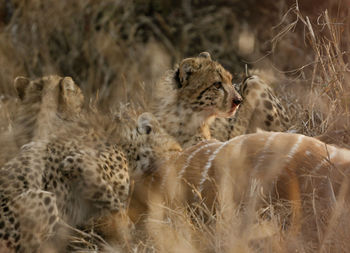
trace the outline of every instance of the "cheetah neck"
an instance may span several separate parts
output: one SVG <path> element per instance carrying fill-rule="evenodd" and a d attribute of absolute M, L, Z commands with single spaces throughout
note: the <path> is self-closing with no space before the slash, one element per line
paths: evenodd
<path fill-rule="evenodd" d="M 212 117 L 206 112 L 195 112 L 190 106 L 188 102 L 180 97 L 176 82 L 174 75 L 175 71 L 173 70 L 168 72 L 164 78 L 155 86 L 152 108 L 153 113 L 161 124 L 163 128 L 179 142 L 182 147 L 187 147 L 197 143 L 198 142 L 210 138 L 208 127 Z"/>
<path fill-rule="evenodd" d="M 159 108 L 155 113 L 156 116 L 159 121 L 164 129 L 178 141 L 182 147 L 187 147 L 193 145 L 202 140 L 210 138 L 210 134 L 207 130 L 209 125 L 210 118 L 200 113 L 194 111 L 181 101 L 164 101 L 163 106 Z"/>

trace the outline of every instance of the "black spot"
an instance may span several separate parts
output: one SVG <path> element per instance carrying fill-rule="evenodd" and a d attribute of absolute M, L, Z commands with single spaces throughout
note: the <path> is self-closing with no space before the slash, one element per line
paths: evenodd
<path fill-rule="evenodd" d="M 3 236 L 4 240 L 8 240 L 9 236 L 9 233 L 5 233 L 4 238 Z"/>
<path fill-rule="evenodd" d="M 18 229 L 20 225 L 20 224 L 21 223 L 17 222 L 14 227 L 16 229 Z"/>
<path fill-rule="evenodd" d="M 49 218 L 49 222 L 50 226 L 56 219 L 56 216 L 54 215 L 53 215 Z"/>
<path fill-rule="evenodd" d="M 270 110 L 272 109 L 272 105 L 270 101 L 265 100 L 264 103 L 265 107 Z"/>
<path fill-rule="evenodd" d="M 5 224 L 2 220 L 0 223 L 0 229 L 3 229 L 5 225 Z"/>
<path fill-rule="evenodd" d="M 273 121 L 274 119 L 272 115 L 268 114 L 267 117 L 267 118 L 269 121 Z"/>
<path fill-rule="evenodd" d="M 123 174 L 119 174 L 119 178 L 122 179 L 124 178 L 124 175 Z"/>
<path fill-rule="evenodd" d="M 15 237 L 15 242 L 17 243 L 19 240 L 20 239 L 20 235 L 18 233 Z"/>
<path fill-rule="evenodd" d="M 266 126 L 270 126 L 271 124 L 271 122 L 267 121 L 265 121 Z"/>
<path fill-rule="evenodd" d="M 117 156 L 117 160 L 120 161 L 122 160 L 120 156 Z"/>
<path fill-rule="evenodd" d="M 73 163 L 74 160 L 72 158 L 68 158 L 67 160 L 69 163 Z"/>
<path fill-rule="evenodd" d="M 13 224 L 15 220 L 14 219 L 13 217 L 10 217 L 9 220 L 11 224 Z"/>
<path fill-rule="evenodd" d="M 51 201 L 52 200 L 48 197 L 45 197 L 44 202 L 45 205 L 49 205 Z"/>

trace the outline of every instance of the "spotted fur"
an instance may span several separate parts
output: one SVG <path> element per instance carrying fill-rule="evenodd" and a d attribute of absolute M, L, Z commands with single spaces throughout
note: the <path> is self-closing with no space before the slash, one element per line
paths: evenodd
<path fill-rule="evenodd" d="M 242 103 L 234 116 L 226 119 L 222 118 L 218 118 L 211 124 L 210 129 L 213 138 L 215 138 L 221 141 L 225 141 L 242 134 L 253 133 L 258 129 L 262 129 L 268 131 L 287 131 L 291 124 L 290 119 L 286 110 L 272 89 L 262 78 L 257 75 L 253 75 L 246 78 L 242 83 L 240 90 L 243 99 Z"/>
<path fill-rule="evenodd" d="M 39 138 L 45 138 L 53 131 L 55 123 L 59 121 L 72 119 L 78 116 L 82 109 L 84 98 L 81 90 L 70 77 L 50 76 L 47 76 L 33 80 L 23 77 L 17 77 L 14 82 L 14 86 L 16 90 L 18 97 L 17 101 L 12 101 L 14 105 L 9 112 L 14 120 L 7 125 L 7 130 L 0 132 L 0 138 L 3 144 L 0 149 L 4 148 L 0 153 L 0 166 L 14 156 L 22 145 Z"/>
<path fill-rule="evenodd" d="M 233 115 L 241 101 L 241 97 L 232 85 L 232 75 L 217 62 L 212 60 L 209 54 L 205 52 L 196 57 L 184 59 L 174 70 L 168 71 L 164 78 L 155 87 L 152 110 L 164 129 L 178 141 L 184 147 L 190 146 L 202 140 L 210 138 L 209 127 L 210 122 L 216 117 L 228 117 Z"/>
<path fill-rule="evenodd" d="M 0 243 L 8 248 L 20 252 L 31 252 L 39 250 L 43 243 L 55 237 L 57 226 L 61 220 L 73 226 L 80 225 L 90 218 L 102 216 L 109 212 L 117 212 L 124 208 L 129 194 L 130 175 L 145 174 L 155 169 L 173 154 L 180 151 L 180 147 L 160 126 L 152 114 L 146 113 L 140 115 L 125 113 L 114 116 L 108 115 L 102 115 L 98 112 L 83 112 L 74 110 L 76 103 L 73 96 L 71 100 L 65 100 L 58 88 L 55 92 L 42 93 L 39 100 L 32 98 L 33 104 L 39 107 L 34 115 L 36 122 L 44 122 L 46 116 L 50 114 L 50 131 L 45 135 L 35 135 L 33 141 L 23 146 L 18 155 L 4 165 L 0 170 L 0 209 Z M 61 117 L 57 108 L 64 108 L 67 118 Z M 27 89 L 23 96 L 30 98 L 31 94 Z M 50 80 L 62 82 L 63 78 Z M 51 101 L 48 96 L 58 98 Z M 50 101 L 58 104 L 51 106 Z M 42 92 L 48 88 L 44 85 Z M 44 127 L 42 123 L 38 126 Z M 73 86 L 74 82 L 68 85 Z"/>

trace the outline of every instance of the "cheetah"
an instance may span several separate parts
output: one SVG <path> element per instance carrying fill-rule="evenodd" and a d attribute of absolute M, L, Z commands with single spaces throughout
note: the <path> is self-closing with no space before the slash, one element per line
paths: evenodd
<path fill-rule="evenodd" d="M 24 77 L 17 77 L 14 81 L 14 86 L 18 96 L 18 100 L 12 99 L 12 106 L 9 112 L 13 120 L 8 123 L 7 130 L 1 131 L 0 136 L 0 141 L 2 142 L 0 156 L 0 167 L 16 154 L 21 146 L 37 138 L 44 137 L 48 135 L 52 130 L 54 123 L 63 119 L 69 119 L 78 116 L 82 109 L 84 98 L 81 90 L 73 81 L 70 77 L 66 77 L 62 78 L 58 76 L 51 75 L 36 79 L 32 81 Z"/>
<path fill-rule="evenodd" d="M 240 88 L 240 92 L 243 98 L 243 101 L 234 117 L 226 118 L 216 118 L 210 127 L 211 136 L 221 141 L 226 141 L 236 136 L 244 134 L 253 133 L 260 129 L 267 131 L 287 131 L 291 124 L 287 111 L 283 106 L 281 102 L 275 94 L 272 89 L 262 78 L 257 75 L 252 75 L 247 77 L 243 80 Z"/>
<path fill-rule="evenodd" d="M 0 170 L 0 244 L 18 252 L 36 252 L 47 242 L 56 237 L 57 227 L 63 223 L 73 226 L 77 226 L 92 218 L 125 209 L 126 201 L 129 195 L 130 174 L 146 174 L 158 168 L 165 160 L 182 150 L 175 140 L 162 129 L 153 115 L 149 113 L 143 113 L 139 115 L 124 113 L 114 116 L 102 115 L 98 112 L 85 112 L 76 117 L 72 117 L 68 120 L 64 118 L 51 122 L 53 131 L 23 146 L 18 155 L 5 164 Z M 59 88 L 56 92 L 42 93 L 39 106 L 48 106 L 50 114 L 56 114 L 55 109 L 61 108 L 65 114 L 80 112 L 76 107 L 76 102 L 73 97 L 65 99 Z M 74 83 L 65 78 L 57 79 L 62 85 L 61 89 L 70 89 Z M 48 96 L 58 98 L 51 105 Z M 24 96 L 30 97 L 30 89 L 25 89 Z M 46 116 L 44 107 L 36 111 Z M 42 119 L 37 114 L 37 120 Z M 43 87 L 43 91 L 48 87 Z"/>
<path fill-rule="evenodd" d="M 54 75 L 50 75 L 39 78 L 32 81 L 25 77 L 17 77 L 13 83 L 20 101 L 18 109 L 15 113 L 14 129 L 15 129 L 16 142 L 19 147 L 35 138 L 45 138 L 52 130 L 53 122 L 63 119 L 68 120 L 78 116 L 82 109 L 84 101 L 84 97 L 80 88 L 74 82 L 71 77 L 62 77 Z"/>
<path fill-rule="evenodd" d="M 202 52 L 196 57 L 189 58 L 182 60 L 180 64 L 173 70 L 168 71 L 162 79 L 156 84 L 151 105 L 151 110 L 159 121 L 164 129 L 178 141 L 182 147 L 188 147 L 202 140 L 210 139 L 209 124 L 217 117 L 229 117 L 233 115 L 242 100 L 232 83 L 232 75 L 217 62 L 212 60 L 210 54 L 206 52 Z"/>

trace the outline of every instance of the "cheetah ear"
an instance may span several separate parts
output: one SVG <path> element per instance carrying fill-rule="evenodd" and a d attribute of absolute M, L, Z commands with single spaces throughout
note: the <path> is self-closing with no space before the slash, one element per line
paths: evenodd
<path fill-rule="evenodd" d="M 61 82 L 61 86 L 64 93 L 67 93 L 69 91 L 75 91 L 77 87 L 72 78 L 70 77 L 64 77 Z"/>
<path fill-rule="evenodd" d="M 192 74 L 198 70 L 199 66 L 195 60 L 194 58 L 187 58 L 189 59 L 184 59 L 180 64 L 179 68 L 177 72 L 177 76 L 179 76 L 175 79 L 178 79 L 178 88 L 181 88 L 187 85 L 188 83 L 189 78 L 191 75 Z"/>
<path fill-rule="evenodd" d="M 147 134 L 147 135 L 151 133 L 153 128 L 153 123 L 155 119 L 151 113 L 142 113 L 138 118 L 137 131 L 141 134 Z"/>
<path fill-rule="evenodd" d="M 68 103 L 75 100 L 75 97 L 77 93 L 80 89 L 71 77 L 64 77 L 61 81 L 60 85 L 62 94 L 61 95 L 65 102 Z"/>
<path fill-rule="evenodd" d="M 83 106 L 84 100 L 84 96 L 83 96 L 79 87 L 73 80 L 71 77 L 65 77 L 61 80 L 60 85 L 60 98 L 59 98 L 62 102 L 63 110 L 67 110 L 71 112 L 79 112 Z"/>
<path fill-rule="evenodd" d="M 203 58 L 205 58 L 211 60 L 211 57 L 209 53 L 207 52 L 201 52 L 198 56 L 198 57 Z"/>
<path fill-rule="evenodd" d="M 27 86 L 29 85 L 30 81 L 28 78 L 21 76 L 19 76 L 15 78 L 14 82 L 14 86 L 16 90 L 18 97 L 22 100 L 24 99 L 25 95 L 25 91 Z"/>

